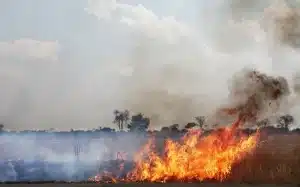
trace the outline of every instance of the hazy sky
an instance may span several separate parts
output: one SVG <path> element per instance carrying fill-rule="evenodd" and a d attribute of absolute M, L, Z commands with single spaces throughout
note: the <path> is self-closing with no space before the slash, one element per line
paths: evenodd
<path fill-rule="evenodd" d="M 0 120 L 9 129 L 50 129 L 90 128 L 112 125 L 112 110 L 118 108 L 127 108 L 136 112 L 140 111 L 151 117 L 157 123 L 153 126 L 175 122 L 184 123 L 196 115 L 207 114 L 226 99 L 228 80 L 234 72 L 246 66 L 254 66 L 263 71 L 288 76 L 297 71 L 299 66 L 297 62 L 298 56 L 294 50 L 286 47 L 274 47 L 268 36 L 257 23 L 267 3 L 238 4 L 233 9 L 227 1 L 219 0 L 204 1 L 192 0 L 153 1 L 145 0 L 50 0 L 9 0 L 0 3 L 0 22 L 3 26 L 0 33 Z M 236 16 L 244 17 L 246 21 L 235 23 L 229 21 Z"/>

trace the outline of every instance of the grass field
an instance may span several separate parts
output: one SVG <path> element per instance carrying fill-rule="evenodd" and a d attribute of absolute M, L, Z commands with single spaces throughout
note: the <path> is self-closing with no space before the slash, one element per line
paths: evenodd
<path fill-rule="evenodd" d="M 287 135 L 275 135 L 269 136 L 264 139 L 262 139 L 260 144 L 253 154 L 248 156 L 241 162 L 235 165 L 230 176 L 230 180 L 236 182 L 263 183 L 289 183 L 300 184 L 300 135 L 296 134 L 291 134 Z"/>
<path fill-rule="evenodd" d="M 232 169 L 231 173 L 228 177 L 226 182 L 228 182 L 236 184 L 242 183 L 253 184 L 300 184 L 300 133 L 292 133 L 288 133 L 274 134 L 261 134 L 259 143 L 257 147 L 254 152 L 247 156 L 240 162 L 235 164 Z M 142 184 L 114 184 L 109 186 L 137 186 Z M 92 186 L 95 184 L 71 184 L 75 186 L 78 185 L 83 185 Z M 180 186 L 178 184 L 168 183 L 168 186 Z M 146 183 L 142 186 L 152 186 L 153 184 Z M 196 184 L 184 184 L 184 185 L 189 186 L 196 186 Z M 204 186 L 204 184 L 197 183 L 197 186 Z M 215 185 L 217 184 L 206 183 L 205 185 Z M 158 145 L 163 145 L 163 142 L 158 142 Z M 227 184 L 219 184 L 217 185 L 224 186 L 228 185 Z M 94 186 L 103 186 L 103 184 L 98 184 Z M 19 186 L 23 186 L 26 184 L 17 184 Z M 44 186 L 45 184 L 39 184 L 39 186 Z M 14 186 L 15 184 L 10 184 L 10 186 Z M 67 184 L 58 184 L 61 185 L 69 185 Z M 55 184 L 47 184 L 49 186 Z M 164 185 L 162 184 L 156 184 L 159 185 Z"/>
<path fill-rule="evenodd" d="M 235 164 L 232 169 L 231 173 L 227 180 L 228 182 L 239 183 L 262 184 L 300 184 L 300 133 L 283 133 L 281 134 L 261 134 L 258 146 L 251 154 L 246 156 L 241 162 Z"/>

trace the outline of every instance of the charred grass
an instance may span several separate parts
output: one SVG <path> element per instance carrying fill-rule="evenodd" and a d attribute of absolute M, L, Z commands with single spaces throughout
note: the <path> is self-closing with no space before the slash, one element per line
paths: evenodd
<path fill-rule="evenodd" d="M 159 183 L 150 183 L 146 182 L 132 183 L 120 183 L 114 184 L 86 182 L 73 183 L 67 182 L 51 181 L 29 182 L 15 183 L 17 182 L 3 184 L 3 185 L 16 186 L 30 186 L 34 184 L 41 186 L 77 186 L 124 186 L 128 187 L 149 186 L 172 186 L 176 187 L 191 186 L 232 186 L 273 186 L 271 185 L 261 185 L 264 184 L 282 184 L 300 186 L 300 133 L 287 133 L 289 134 L 262 135 L 255 151 L 244 158 L 233 166 L 231 174 L 226 181 L 221 182 L 213 181 L 206 181 L 201 183 L 197 182 L 191 183 L 183 183 L 185 182 L 177 183 L 171 181 L 165 184 Z"/>

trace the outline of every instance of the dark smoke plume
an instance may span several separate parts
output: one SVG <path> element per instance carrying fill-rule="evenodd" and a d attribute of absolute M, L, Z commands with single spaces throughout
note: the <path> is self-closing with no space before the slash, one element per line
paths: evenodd
<path fill-rule="evenodd" d="M 233 114 L 237 115 L 239 120 L 243 122 L 253 123 L 257 122 L 258 118 L 267 110 L 271 108 L 276 110 L 279 109 L 282 100 L 281 99 L 290 94 L 290 91 L 287 80 L 283 77 L 279 76 L 277 77 L 269 76 L 263 73 L 253 70 L 248 69 L 235 75 L 232 81 L 230 91 L 230 95 L 231 105 L 227 108 L 222 110 L 229 114 L 233 115 Z"/>

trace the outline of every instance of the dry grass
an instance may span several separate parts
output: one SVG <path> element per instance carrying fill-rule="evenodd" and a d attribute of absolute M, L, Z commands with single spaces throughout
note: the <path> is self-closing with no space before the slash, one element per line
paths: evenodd
<path fill-rule="evenodd" d="M 252 154 L 247 155 L 245 159 L 233 166 L 232 172 L 229 178 L 229 182 L 245 183 L 249 183 L 284 184 L 288 183 L 291 184 L 300 184 L 300 133 L 282 132 L 277 134 L 275 133 L 262 133 L 258 146 Z M 156 147 L 158 152 L 160 152 L 164 149 L 163 145 L 164 145 L 165 138 L 156 138 Z"/>
<path fill-rule="evenodd" d="M 262 134 L 258 146 L 254 152 L 249 155 L 247 155 L 245 159 L 233 166 L 232 172 L 228 180 L 231 182 L 244 183 L 248 183 L 285 184 L 287 183 L 292 184 L 300 184 L 300 133 L 283 132 L 278 134 L 270 133 Z M 158 152 L 163 150 L 164 141 L 163 137 L 158 139 L 156 139 L 156 145 L 162 145 L 160 146 L 156 146 Z"/>
<path fill-rule="evenodd" d="M 294 135 L 275 135 L 269 136 L 264 140 L 262 140 L 258 147 L 252 155 L 248 155 L 243 161 L 239 163 L 234 166 L 230 180 L 237 182 L 262 183 L 291 183 L 300 184 L 300 135 L 296 134 Z"/>

